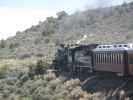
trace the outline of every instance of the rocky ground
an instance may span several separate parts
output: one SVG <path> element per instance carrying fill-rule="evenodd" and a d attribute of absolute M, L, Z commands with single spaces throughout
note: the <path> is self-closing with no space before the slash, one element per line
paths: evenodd
<path fill-rule="evenodd" d="M 92 94 L 82 90 L 81 85 L 81 83 L 79 79 L 74 79 L 66 80 L 66 78 L 62 76 L 58 76 L 58 78 L 55 73 L 51 72 L 46 72 L 42 75 L 31 74 L 34 76 L 30 78 L 29 73 L 31 73 L 31 70 L 27 70 L 27 69 L 24 70 L 20 68 L 16 69 L 1 67 L 0 76 L 0 100 L 87 100 L 95 98 L 97 98 Z M 30 67 L 32 66 L 33 68 L 33 65 L 30 65 Z"/>

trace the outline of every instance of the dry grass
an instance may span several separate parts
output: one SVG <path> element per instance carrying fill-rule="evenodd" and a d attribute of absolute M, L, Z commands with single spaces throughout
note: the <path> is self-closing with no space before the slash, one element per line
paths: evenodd
<path fill-rule="evenodd" d="M 0 60 L 0 69 L 4 67 L 7 67 L 9 69 L 27 69 L 29 65 L 36 64 L 37 60 L 38 59 L 33 58 L 29 58 L 27 59 L 22 60 L 18 59 L 4 59 Z"/>

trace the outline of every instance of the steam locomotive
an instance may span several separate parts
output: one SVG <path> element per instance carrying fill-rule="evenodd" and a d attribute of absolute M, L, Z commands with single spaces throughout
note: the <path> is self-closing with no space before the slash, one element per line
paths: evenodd
<path fill-rule="evenodd" d="M 82 45 L 68 45 L 66 46 L 62 44 L 58 50 L 56 54 L 54 62 L 55 66 L 55 69 L 66 70 L 68 70 L 72 72 L 77 72 L 77 70 L 85 70 L 91 72 L 107 72 L 114 73 L 118 75 L 125 76 L 132 76 L 133 74 L 133 44 L 131 43 L 127 43 L 129 44 L 121 44 L 103 45 L 96 44 Z"/>

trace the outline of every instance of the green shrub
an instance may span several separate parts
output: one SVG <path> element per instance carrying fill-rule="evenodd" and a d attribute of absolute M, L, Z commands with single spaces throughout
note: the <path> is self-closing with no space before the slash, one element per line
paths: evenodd
<path fill-rule="evenodd" d="M 5 40 L 1 40 L 0 43 L 0 48 L 5 48 L 6 46 L 6 41 Z"/>
<path fill-rule="evenodd" d="M 46 70 L 49 66 L 49 64 L 45 61 L 42 59 L 40 60 L 38 60 L 36 64 L 36 67 L 39 68 L 46 68 Z"/>
<path fill-rule="evenodd" d="M 47 68 L 48 68 L 48 64 L 42 60 L 38 60 L 36 64 L 33 64 L 29 65 L 29 76 L 32 80 L 34 77 L 34 76 L 39 75 L 43 75 L 45 73 Z"/>
<path fill-rule="evenodd" d="M 48 17 L 46 21 L 45 29 L 43 30 L 42 35 L 44 36 L 48 36 L 56 32 L 55 31 L 55 30 L 57 27 L 58 26 L 55 19 L 52 17 Z"/>
<path fill-rule="evenodd" d="M 57 46 L 62 42 L 58 39 L 55 40 L 55 45 Z"/>
<path fill-rule="evenodd" d="M 133 30 L 133 23 L 131 23 L 128 27 L 129 30 Z M 133 21 L 132 20 L 132 22 L 133 22 Z"/>
<path fill-rule="evenodd" d="M 20 44 L 16 43 L 12 43 L 9 45 L 9 49 L 11 49 L 15 48 Z"/>
<path fill-rule="evenodd" d="M 35 39 L 34 43 L 36 44 L 40 44 L 41 42 L 41 40 L 37 38 L 38 39 Z"/>
<path fill-rule="evenodd" d="M 5 78 L 6 77 L 7 67 L 5 66 L 1 68 L 0 69 L 0 79 Z"/>
<path fill-rule="evenodd" d="M 36 66 L 38 68 L 43 68 L 44 66 L 44 64 L 42 60 L 38 60 Z"/>
<path fill-rule="evenodd" d="M 35 57 L 43 57 L 45 55 L 41 53 L 39 53 L 35 55 L 37 56 Z"/>
<path fill-rule="evenodd" d="M 55 32 L 55 29 L 53 25 L 52 24 L 48 24 L 47 23 L 46 28 L 42 33 L 43 36 L 49 36 Z"/>
<path fill-rule="evenodd" d="M 45 40 L 45 43 L 49 43 L 50 41 L 49 37 L 48 39 L 47 37 Z"/>

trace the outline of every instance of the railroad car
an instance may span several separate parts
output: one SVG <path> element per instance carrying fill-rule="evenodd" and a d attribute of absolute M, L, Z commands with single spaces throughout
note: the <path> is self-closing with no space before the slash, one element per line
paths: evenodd
<path fill-rule="evenodd" d="M 64 53 L 67 55 L 64 57 L 67 57 L 67 64 L 66 64 L 62 66 L 67 66 L 68 69 L 72 71 L 77 72 L 77 69 L 80 70 L 84 69 L 93 72 L 99 71 L 102 72 L 109 72 L 116 73 L 116 74 L 124 76 L 125 75 L 133 75 L 133 44 L 129 43 L 130 44 L 121 44 L 103 45 L 94 44 L 84 45 L 77 45 L 74 47 L 69 46 L 65 47 Z M 56 61 L 59 63 L 63 61 L 60 60 L 60 62 Z"/>
<path fill-rule="evenodd" d="M 133 47 L 131 50 L 130 48 L 127 52 L 128 56 L 128 66 L 127 64 L 128 69 L 128 73 L 129 75 L 133 75 Z"/>
<path fill-rule="evenodd" d="M 93 51 L 94 61 L 94 71 L 100 71 L 111 72 L 118 73 L 118 75 L 123 75 L 121 76 L 128 75 L 133 75 L 133 66 L 132 62 L 133 58 L 132 60 L 133 54 L 133 44 L 116 44 L 112 45 L 100 45 L 96 47 Z"/>

